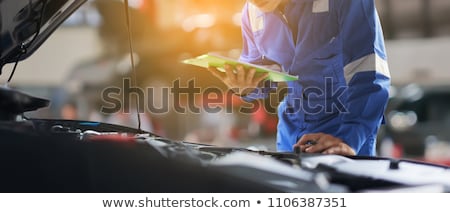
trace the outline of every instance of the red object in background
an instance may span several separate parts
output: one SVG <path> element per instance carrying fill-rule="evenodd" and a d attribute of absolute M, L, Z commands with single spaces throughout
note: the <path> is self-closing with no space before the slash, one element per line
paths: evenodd
<path fill-rule="evenodd" d="M 450 166 L 450 159 L 434 159 L 418 158 L 414 158 L 411 160 L 425 163 L 435 164 L 445 166 Z"/>
<path fill-rule="evenodd" d="M 240 140 L 238 139 L 242 137 L 241 130 L 240 128 L 234 127 L 235 128 L 231 128 L 230 131 L 229 135 L 230 137 L 231 138 L 235 140 Z"/>
<path fill-rule="evenodd" d="M 424 160 L 429 163 L 442 165 L 446 166 L 450 166 L 450 159 L 444 159 L 440 160 Z"/>
<path fill-rule="evenodd" d="M 264 133 L 265 134 L 270 134 L 275 133 L 277 132 L 277 128 L 278 120 L 277 116 L 269 113 L 266 111 L 264 107 L 258 107 L 257 111 L 256 112 L 252 114 L 252 120 L 261 126 Z"/>
<path fill-rule="evenodd" d="M 136 140 L 134 136 L 118 134 L 105 134 L 103 135 L 98 135 L 90 136 L 88 140 L 92 142 L 101 142 L 120 143 L 129 143 L 133 144 L 136 143 Z"/>
<path fill-rule="evenodd" d="M 403 149 L 402 145 L 398 144 L 396 144 L 394 143 L 391 155 L 394 158 L 399 158 L 403 157 Z"/>

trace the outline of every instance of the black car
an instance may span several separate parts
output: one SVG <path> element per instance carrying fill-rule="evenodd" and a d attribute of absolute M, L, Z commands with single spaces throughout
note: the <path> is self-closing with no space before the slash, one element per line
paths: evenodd
<path fill-rule="evenodd" d="M 219 147 L 183 141 L 176 141 L 134 128 L 89 121 L 40 119 L 27 118 L 24 113 L 48 106 L 49 101 L 3 86 L 0 91 L 0 192 L 370 192 L 417 191 L 450 192 L 450 171 L 449 167 L 400 159 L 356 156 L 351 157 L 332 155 L 274 152 L 252 149 L 229 147 Z M 18 63 L 32 54 L 66 18 L 85 2 L 84 0 L 1 0 L 0 5 L 0 66 L 10 63 Z M 51 63 L 50 59 L 41 63 Z M 32 75 L 34 70 L 27 70 Z"/>
<path fill-rule="evenodd" d="M 405 157 L 434 161 L 439 161 L 443 163 L 448 163 L 450 159 L 450 133 L 448 129 L 450 126 L 450 85 L 426 85 L 411 84 L 404 86 L 400 86 L 396 95 L 390 101 L 387 113 L 386 125 L 380 136 L 380 148 L 385 156 Z"/>

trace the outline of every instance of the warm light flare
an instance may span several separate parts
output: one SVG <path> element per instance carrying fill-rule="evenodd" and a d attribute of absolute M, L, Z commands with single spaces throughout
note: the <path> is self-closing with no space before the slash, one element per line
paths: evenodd
<path fill-rule="evenodd" d="M 213 27 L 216 22 L 216 17 L 210 14 L 199 14 L 197 15 L 191 16 L 187 18 L 182 22 L 182 26 L 183 30 L 187 32 L 191 32 L 198 28 L 208 28 Z"/>
<path fill-rule="evenodd" d="M 237 26 L 241 26 L 242 24 L 242 14 L 240 11 L 239 13 L 235 13 L 232 17 L 233 24 Z"/>
<path fill-rule="evenodd" d="M 144 4 L 144 0 L 129 0 L 129 7 L 137 9 L 143 8 L 142 7 Z"/>

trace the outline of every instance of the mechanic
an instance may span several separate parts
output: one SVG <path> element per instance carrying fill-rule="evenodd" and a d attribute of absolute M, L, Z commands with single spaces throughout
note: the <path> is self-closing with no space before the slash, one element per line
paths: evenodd
<path fill-rule="evenodd" d="M 278 64 L 284 72 L 298 76 L 300 80 L 287 82 L 288 93 L 278 107 L 277 151 L 292 151 L 298 146 L 302 152 L 347 155 L 357 155 L 372 156 L 376 154 L 376 134 L 383 121 L 383 115 L 389 97 L 390 77 L 382 30 L 375 6 L 374 0 L 248 0 L 243 9 L 242 17 L 243 49 L 240 59 L 242 61 L 261 65 Z M 241 66 L 225 65 L 225 74 L 212 67 L 208 69 L 237 94 L 248 101 L 266 97 L 274 82 L 263 81 L 268 75 L 256 75 L 254 69 L 246 70 Z"/>

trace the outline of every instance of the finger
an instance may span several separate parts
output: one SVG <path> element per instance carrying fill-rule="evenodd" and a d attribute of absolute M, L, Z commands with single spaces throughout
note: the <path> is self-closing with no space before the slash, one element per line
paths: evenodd
<path fill-rule="evenodd" d="M 210 66 L 209 65 L 207 69 L 212 72 L 217 71 L 219 71 L 216 67 Z"/>
<path fill-rule="evenodd" d="M 318 134 L 306 134 L 302 136 L 293 147 L 295 150 L 295 147 L 300 147 L 300 149 L 302 152 L 306 152 L 304 151 L 311 145 L 306 145 L 307 143 L 307 141 L 313 141 L 318 139 L 319 138 Z"/>
<path fill-rule="evenodd" d="M 305 149 L 305 152 L 315 153 L 319 153 L 324 151 L 334 146 L 340 145 L 338 144 L 341 142 L 332 137 L 328 137 L 327 135 L 324 135 L 316 141 L 316 144 L 309 147 Z"/>
<path fill-rule="evenodd" d="M 224 76 L 223 72 L 219 71 L 217 68 L 213 67 L 208 67 L 208 69 L 213 75 L 214 76 L 223 81 L 225 80 L 225 74 Z"/>
<path fill-rule="evenodd" d="M 324 154 L 331 154 L 340 155 L 351 156 L 356 155 L 356 152 L 351 148 L 345 144 L 341 144 L 338 146 L 333 146 L 327 149 L 322 152 Z"/>
<path fill-rule="evenodd" d="M 241 83 L 245 83 L 245 70 L 243 66 L 242 65 L 238 65 L 236 68 L 237 74 L 237 81 Z"/>
<path fill-rule="evenodd" d="M 338 154 L 343 153 L 343 151 L 341 147 L 337 146 L 337 147 L 335 146 L 333 147 L 331 147 L 323 151 L 322 154 L 336 154 L 340 155 Z"/>
<path fill-rule="evenodd" d="M 255 75 L 256 70 L 253 68 L 249 70 L 246 77 L 246 83 L 248 84 L 252 84 L 253 80 L 253 79 Z"/>
<path fill-rule="evenodd" d="M 306 134 L 301 137 L 298 141 L 297 144 L 301 145 L 305 145 L 309 142 L 311 141 L 315 141 L 317 142 L 323 135 L 323 133 L 312 133 L 310 134 Z"/>
<path fill-rule="evenodd" d="M 307 143 L 303 145 L 297 144 L 296 144 L 293 146 L 295 150 L 295 147 L 299 147 L 303 152 L 305 149 L 317 144 L 317 142 L 313 141 L 309 141 L 312 143 Z"/>
<path fill-rule="evenodd" d="M 255 78 L 253 82 L 254 85 L 258 85 L 260 82 L 269 77 L 269 74 L 268 73 L 264 73 L 264 74 Z"/>
<path fill-rule="evenodd" d="M 295 151 L 295 147 L 299 147 L 302 152 L 306 152 L 304 151 L 309 147 L 311 146 L 309 145 L 294 145 L 294 149 Z"/>
<path fill-rule="evenodd" d="M 315 145 L 306 146 L 305 151 L 305 152 L 310 153 L 318 153 L 322 152 L 330 147 L 330 146 L 329 142 L 325 141 L 321 141 L 323 142 L 320 142 Z"/>
<path fill-rule="evenodd" d="M 227 78 L 232 82 L 235 82 L 236 81 L 236 77 L 233 71 L 233 67 L 231 65 L 227 64 L 224 65 L 224 70 L 225 68 Z"/>
<path fill-rule="evenodd" d="M 311 145 L 312 144 L 307 144 L 312 141 L 316 142 L 321 136 L 321 134 L 319 133 L 315 133 L 313 134 L 306 134 L 302 136 L 294 146 L 294 150 L 296 146 L 297 147 L 301 147 L 300 148 L 302 152 L 306 152 L 306 149 L 310 147 Z"/>

